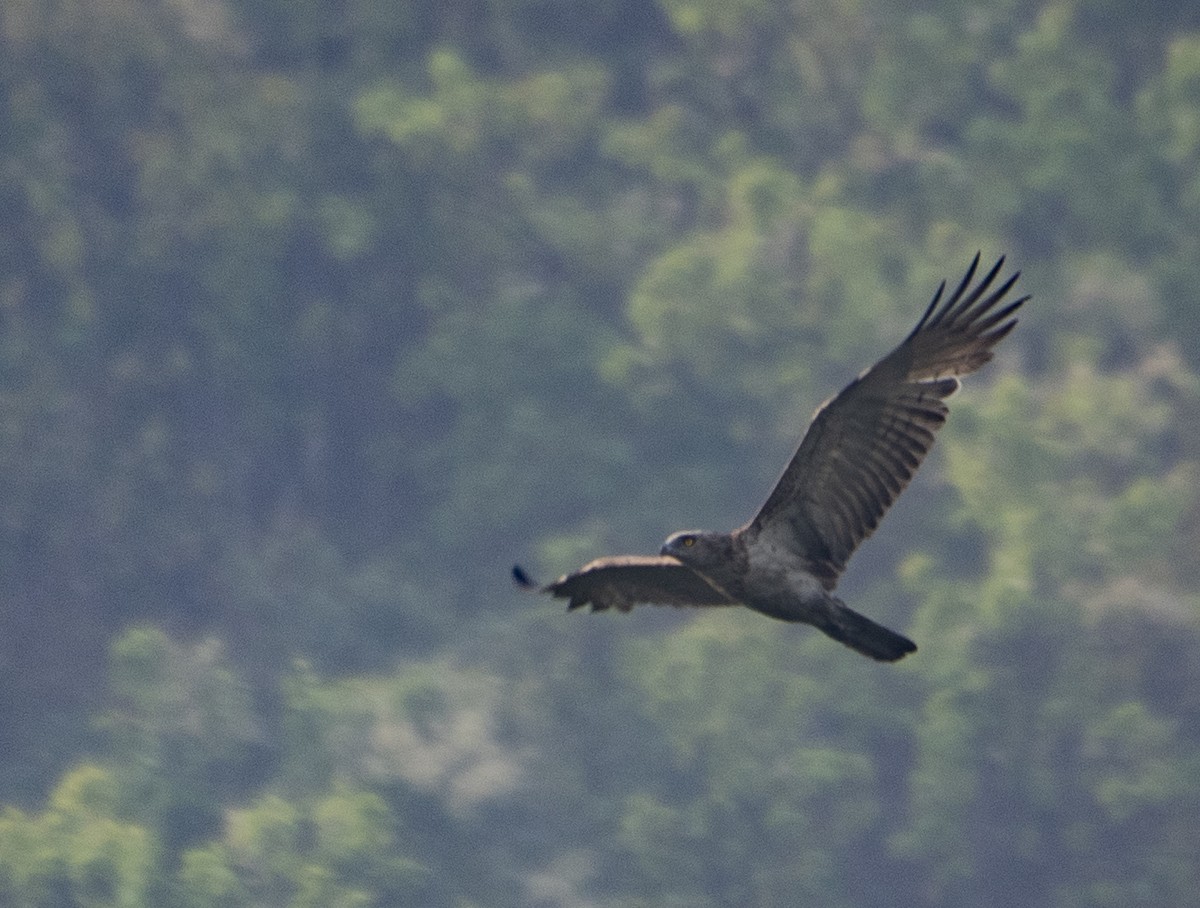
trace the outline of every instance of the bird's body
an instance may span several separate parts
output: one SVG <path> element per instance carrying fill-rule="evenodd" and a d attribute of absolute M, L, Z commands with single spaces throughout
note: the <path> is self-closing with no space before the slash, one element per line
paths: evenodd
<path fill-rule="evenodd" d="M 694 533 L 674 534 L 663 546 L 662 555 L 673 558 L 710 580 L 726 594 L 731 602 L 783 621 L 807 623 L 820 629 L 830 636 L 878 660 L 893 661 L 917 648 L 911 641 L 853 611 L 831 593 L 816 575 L 786 547 L 756 533 L 753 527 L 745 527 L 729 533 Z M 711 559 L 710 551 L 730 552 L 731 559 Z M 746 565 L 741 571 L 729 565 Z"/>
<path fill-rule="evenodd" d="M 615 608 L 626 612 L 638 603 L 702 606 L 742 605 L 780 620 L 811 624 L 842 643 L 874 659 L 892 662 L 917 648 L 910 640 L 851 610 L 831 593 L 849 558 L 871 532 L 920 466 L 948 412 L 944 400 L 960 387 L 957 376 L 972 373 L 992 357 L 991 349 L 1017 324 L 1012 315 L 1029 297 L 996 308 L 1017 280 L 1016 274 L 988 294 L 1003 264 L 1003 258 L 971 289 L 979 259 L 978 254 L 956 291 L 938 306 L 946 285 L 941 286 L 920 322 L 904 342 L 819 408 L 798 449 L 766 502 L 751 521 L 730 533 L 680 532 L 668 537 L 658 556 L 614 556 L 598 559 L 544 587 L 544 591 L 569 600 L 569 610 L 589 604 L 593 611 Z M 513 576 L 524 586 L 533 585 L 518 567 Z"/>

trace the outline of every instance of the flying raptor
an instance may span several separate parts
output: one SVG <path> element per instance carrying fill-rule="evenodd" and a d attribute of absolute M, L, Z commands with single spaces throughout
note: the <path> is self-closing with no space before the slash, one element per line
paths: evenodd
<path fill-rule="evenodd" d="M 1020 275 L 1015 273 L 997 285 L 1004 257 L 973 285 L 981 256 L 977 254 L 957 288 L 947 296 L 944 280 L 917 326 L 900 345 L 818 408 L 801 444 L 762 508 L 748 523 L 730 533 L 688 531 L 671 534 L 657 556 L 625 555 L 598 558 L 540 589 L 569 601 L 568 610 L 590 605 L 593 612 L 613 608 L 627 612 L 638 602 L 699 607 L 741 605 L 783 621 L 810 623 L 834 639 L 873 659 L 892 662 L 917 649 L 915 643 L 854 611 L 832 594 L 847 562 L 915 474 L 949 412 L 945 400 L 960 387 L 958 377 L 974 372 L 992 358 L 992 350 L 1017 324 L 1014 314 L 1030 297 L 1003 302 Z M 512 575 L 523 588 L 536 586 L 518 565 Z"/>

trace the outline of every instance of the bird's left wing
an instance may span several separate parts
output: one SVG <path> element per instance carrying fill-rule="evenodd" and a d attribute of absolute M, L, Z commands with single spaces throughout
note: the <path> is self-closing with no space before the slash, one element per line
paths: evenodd
<path fill-rule="evenodd" d="M 830 590 L 858 545 L 876 528 L 883 515 L 907 485 L 927 453 L 949 410 L 943 400 L 959 388 L 957 377 L 974 371 L 992 358 L 992 348 L 1016 326 L 1013 314 L 1029 297 L 998 306 L 1019 277 L 1016 273 L 992 290 L 1004 258 L 972 287 L 979 260 L 978 254 L 956 290 L 943 301 L 944 281 L 915 329 L 903 343 L 819 408 L 800 446 L 760 512 L 743 530 L 751 540 L 763 536 L 773 545 L 791 551 Z"/>
<path fill-rule="evenodd" d="M 737 604 L 703 577 L 676 559 L 668 556 L 644 556 L 629 555 L 599 558 L 543 587 L 542 591 L 569 600 L 568 610 L 590 604 L 592 612 L 613 608 L 627 612 L 636 604 L 642 603 L 681 606 L 712 606 Z M 514 578 L 523 586 L 533 585 L 519 567 L 514 569 Z"/>

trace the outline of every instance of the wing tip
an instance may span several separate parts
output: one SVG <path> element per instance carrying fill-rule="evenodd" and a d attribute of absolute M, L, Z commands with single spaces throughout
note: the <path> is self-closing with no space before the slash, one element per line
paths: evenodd
<path fill-rule="evenodd" d="M 587 596 L 577 593 L 564 591 L 561 586 L 563 578 L 556 582 L 544 587 L 535 581 L 529 573 L 519 564 L 514 564 L 511 571 L 511 575 L 514 585 L 519 589 L 524 591 L 548 593 L 555 597 L 568 599 L 567 611 L 574 611 L 590 603 Z M 592 612 L 604 607 L 598 606 L 592 602 Z"/>
<path fill-rule="evenodd" d="M 524 590 L 536 590 L 540 587 L 523 568 L 518 564 L 514 564 L 511 572 L 512 580 L 517 587 Z"/>

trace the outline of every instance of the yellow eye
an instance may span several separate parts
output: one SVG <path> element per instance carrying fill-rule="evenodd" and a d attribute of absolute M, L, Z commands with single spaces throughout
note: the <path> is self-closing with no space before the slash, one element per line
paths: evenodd
<path fill-rule="evenodd" d="M 684 547 L 692 547 L 696 541 L 695 537 L 691 536 L 685 536 L 681 541 Z"/>

